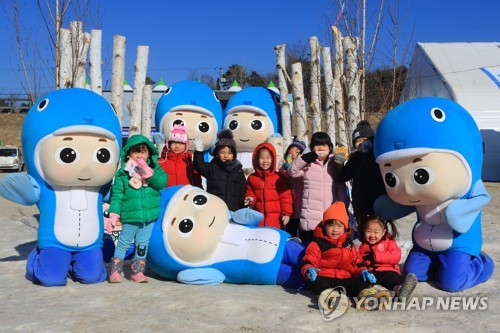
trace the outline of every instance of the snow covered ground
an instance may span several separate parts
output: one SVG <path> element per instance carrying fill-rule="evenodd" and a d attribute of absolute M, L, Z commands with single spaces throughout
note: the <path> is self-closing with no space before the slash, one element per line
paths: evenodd
<path fill-rule="evenodd" d="M 453 294 L 441 291 L 426 283 L 419 283 L 414 294 L 418 298 L 410 309 L 385 310 L 369 312 L 350 309 L 343 315 L 331 321 L 323 320 L 316 303 L 316 298 L 311 292 L 298 292 L 274 286 L 236 285 L 225 284 L 214 286 L 192 286 L 164 280 L 148 270 L 149 284 L 136 284 L 127 280 L 120 284 L 111 285 L 106 282 L 93 285 L 83 285 L 69 281 L 66 287 L 47 288 L 34 285 L 24 277 L 27 254 L 36 246 L 37 208 L 17 205 L 0 197 L 0 280 L 2 284 L 0 291 L 0 332 L 182 332 L 322 332 L 326 331 L 361 332 L 498 332 L 500 328 L 500 274 L 497 269 L 489 281 L 472 289 Z M 500 232 L 497 225 L 500 215 L 500 183 L 487 183 L 486 187 L 492 197 L 490 204 L 483 210 L 483 250 L 493 257 L 498 268 L 500 263 Z M 437 303 L 440 296 L 476 297 L 469 300 L 486 302 L 487 310 L 462 310 L 461 300 L 454 299 L 456 310 L 437 310 Z M 408 217 L 397 222 L 401 241 L 409 241 L 414 217 Z M 424 300 L 428 306 L 425 310 L 421 310 Z"/>

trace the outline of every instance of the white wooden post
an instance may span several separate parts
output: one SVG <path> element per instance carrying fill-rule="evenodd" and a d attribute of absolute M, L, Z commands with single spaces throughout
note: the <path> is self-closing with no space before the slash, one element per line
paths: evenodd
<path fill-rule="evenodd" d="M 336 26 L 332 26 L 334 41 L 335 52 L 334 73 L 335 108 L 335 112 L 337 120 L 338 138 L 338 143 L 347 147 L 350 148 L 349 144 L 349 140 L 350 134 L 347 133 L 344 107 L 343 88 L 343 84 L 344 78 L 343 74 L 344 70 L 343 61 L 344 61 L 343 54 L 342 39 L 342 35 Z"/>
<path fill-rule="evenodd" d="M 312 111 L 312 129 L 313 133 L 321 131 L 321 98 L 320 93 L 321 89 L 320 86 L 321 82 L 320 75 L 320 49 L 321 47 L 318 41 L 317 37 L 314 36 L 309 38 L 309 41 L 311 53 L 311 99 L 310 104 Z"/>
<path fill-rule="evenodd" d="M 297 136 L 298 140 L 306 142 L 308 145 L 307 124 L 307 117 L 303 83 L 302 64 L 299 62 L 292 64 L 292 89 L 294 112 L 294 118 L 297 122 Z"/>
<path fill-rule="evenodd" d="M 59 44 L 60 52 L 60 59 L 59 82 L 59 86 L 56 88 L 58 89 L 70 87 L 72 83 L 71 79 L 72 67 L 71 37 L 69 29 L 61 28 L 60 31 L 60 46 Z"/>
<path fill-rule="evenodd" d="M 359 104 L 359 82 L 360 74 L 357 61 L 357 47 L 359 39 L 355 37 L 351 37 L 347 38 L 344 38 L 343 42 L 346 55 L 346 92 L 348 100 L 348 133 L 352 133 L 355 128 L 357 123 L 361 120 Z"/>
<path fill-rule="evenodd" d="M 91 90 L 95 92 L 100 95 L 102 95 L 102 78 L 101 65 L 102 59 L 101 55 L 102 41 L 102 31 L 93 29 L 91 32 L 90 46 L 89 63 L 90 86 Z"/>
<path fill-rule="evenodd" d="M 292 141 L 291 130 L 291 116 L 290 107 L 288 99 L 288 90 L 286 78 L 286 71 L 285 52 L 286 44 L 285 44 L 275 46 L 275 50 L 277 55 L 277 66 L 280 96 L 281 111 L 282 131 L 282 135 L 284 140 L 284 144 L 287 148 Z"/>
<path fill-rule="evenodd" d="M 126 38 L 119 35 L 115 35 L 113 41 L 113 53 L 112 82 L 111 103 L 115 110 L 117 115 L 121 125 L 123 121 L 123 101 L 124 81 Z"/>
<path fill-rule="evenodd" d="M 152 106 L 152 92 L 153 88 L 152 85 L 144 85 L 143 89 L 141 111 L 142 115 L 141 124 L 141 134 L 145 136 L 151 140 L 151 128 Z"/>
<path fill-rule="evenodd" d="M 137 51 L 137 55 L 136 62 L 134 67 L 135 71 L 134 78 L 134 87 L 132 100 L 127 104 L 130 116 L 130 127 L 129 136 L 140 133 L 141 129 L 141 109 L 143 88 L 145 84 L 148 60 L 149 46 L 138 46 Z"/>
<path fill-rule="evenodd" d="M 323 65 L 323 69 L 325 81 L 325 85 L 326 115 L 326 131 L 335 147 L 336 141 L 336 133 L 335 110 L 334 106 L 335 96 L 335 92 L 333 80 L 333 75 L 331 61 L 330 47 L 325 47 L 322 49 Z"/>
<path fill-rule="evenodd" d="M 81 88 L 85 87 L 85 69 L 86 61 L 90 39 L 90 35 L 83 31 L 83 26 L 82 22 L 78 21 L 71 21 L 70 24 L 71 36 L 72 58 L 72 87 L 77 87 Z"/>

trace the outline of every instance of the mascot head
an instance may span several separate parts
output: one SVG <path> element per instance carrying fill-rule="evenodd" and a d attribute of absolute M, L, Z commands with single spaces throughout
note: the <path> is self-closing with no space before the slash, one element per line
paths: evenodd
<path fill-rule="evenodd" d="M 212 195 L 197 187 L 187 185 L 169 187 L 161 191 L 161 213 L 154 227 L 153 234 L 150 241 L 150 250 L 148 256 L 149 265 L 160 275 L 174 279 L 181 270 L 188 268 L 205 266 L 211 264 L 210 260 L 213 256 L 230 219 L 230 213 L 224 201 L 216 196 Z"/>
<path fill-rule="evenodd" d="M 472 185 L 481 178 L 482 154 L 482 140 L 477 126 L 472 117 L 463 107 L 452 101 L 441 98 L 430 97 L 415 99 L 404 103 L 389 112 L 379 125 L 376 133 L 374 145 L 374 152 L 384 180 L 387 191 L 392 200 L 403 205 L 436 205 L 451 199 L 464 197 L 470 190 Z"/>
<path fill-rule="evenodd" d="M 45 182 L 52 186 L 100 186 L 109 182 L 113 177 L 118 163 L 121 146 L 121 127 L 115 112 L 109 103 L 101 96 L 87 89 L 69 88 L 54 91 L 46 95 L 36 102 L 30 109 L 24 120 L 22 131 L 22 143 L 25 154 L 27 172 L 40 183 Z"/>
<path fill-rule="evenodd" d="M 207 150 L 215 144 L 216 136 L 222 125 L 222 109 L 220 103 L 212 89 L 203 83 L 192 81 L 182 81 L 174 84 L 166 90 L 160 99 L 157 105 L 155 117 L 155 126 L 167 139 L 169 134 L 175 125 L 184 125 L 188 129 L 188 138 L 202 137 L 205 150 Z M 191 145 L 191 149 L 194 149 L 194 145 Z"/>
<path fill-rule="evenodd" d="M 269 89 L 261 87 L 250 87 L 237 92 L 229 101 L 226 108 L 223 128 L 232 130 L 238 152 L 253 152 L 256 146 L 264 141 L 270 136 L 275 133 L 281 133 L 281 118 L 280 95 Z"/>

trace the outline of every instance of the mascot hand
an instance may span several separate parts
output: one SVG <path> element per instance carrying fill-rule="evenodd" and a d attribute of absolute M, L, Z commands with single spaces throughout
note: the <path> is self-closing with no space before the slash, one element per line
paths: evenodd
<path fill-rule="evenodd" d="M 314 282 L 316 279 L 318 274 L 317 273 L 321 270 L 313 267 L 311 267 L 307 269 L 306 274 L 307 279 L 308 279 L 312 282 Z"/>
<path fill-rule="evenodd" d="M 472 188 L 468 197 L 466 198 L 454 200 L 446 209 L 446 217 L 448 225 L 455 231 L 459 233 L 464 233 L 468 231 L 476 219 L 481 210 L 490 200 L 490 196 L 487 192 L 482 181 L 478 180 Z"/>
<path fill-rule="evenodd" d="M 40 187 L 36 181 L 30 176 L 26 174 L 22 173 L 14 173 L 6 176 L 0 180 L 0 195 L 8 200 L 12 201 L 19 204 L 26 205 L 33 205 L 39 202 L 40 196 Z"/>
<path fill-rule="evenodd" d="M 231 213 L 231 217 L 232 221 L 238 224 L 250 226 L 257 226 L 264 217 L 263 214 L 258 211 L 248 208 L 243 208 Z"/>
<path fill-rule="evenodd" d="M 106 230 L 109 234 L 110 233 L 112 232 L 119 221 L 120 217 L 121 216 L 115 213 L 109 213 L 109 220 L 107 225 L 106 226 Z"/>
<path fill-rule="evenodd" d="M 193 140 L 194 145 L 195 147 L 195 151 L 199 151 L 202 152 L 204 148 L 203 139 L 201 136 L 196 136 Z"/>
<path fill-rule="evenodd" d="M 177 278 L 179 282 L 187 284 L 202 285 L 213 285 L 222 283 L 226 278 L 224 274 L 220 271 L 214 268 L 195 268 L 184 270 L 178 273 Z"/>
<path fill-rule="evenodd" d="M 145 161 L 141 159 L 137 159 L 137 166 L 135 167 L 135 171 L 141 175 L 143 179 L 147 179 L 153 176 L 154 172 L 149 166 L 146 161 Z"/>
<path fill-rule="evenodd" d="M 361 273 L 361 277 L 364 282 L 368 282 L 374 284 L 378 281 L 377 280 L 375 276 L 369 271 L 365 269 Z"/>
<path fill-rule="evenodd" d="M 392 220 L 399 219 L 408 215 L 415 212 L 415 206 L 410 206 L 402 205 L 392 200 L 387 194 L 383 194 L 376 199 L 374 203 L 374 207 L 375 213 L 379 216 L 384 219 Z"/>

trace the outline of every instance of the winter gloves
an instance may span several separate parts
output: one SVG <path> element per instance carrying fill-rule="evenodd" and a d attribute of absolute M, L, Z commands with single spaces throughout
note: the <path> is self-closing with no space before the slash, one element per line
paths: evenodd
<path fill-rule="evenodd" d="M 318 158 L 318 154 L 316 152 L 313 151 L 303 154 L 300 156 L 304 161 L 305 162 L 309 164 L 313 162 Z"/>
<path fill-rule="evenodd" d="M 196 136 L 193 140 L 194 145 L 195 147 L 195 151 L 203 152 L 204 145 L 203 144 L 203 138 L 200 136 Z"/>

